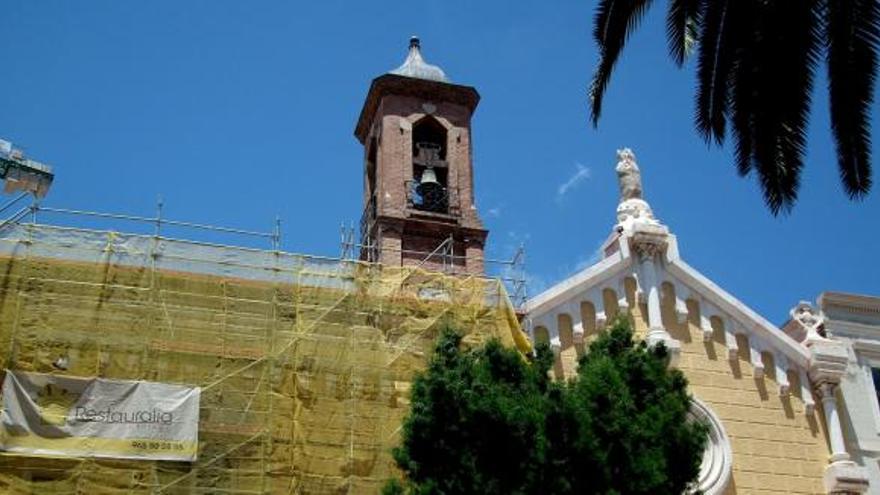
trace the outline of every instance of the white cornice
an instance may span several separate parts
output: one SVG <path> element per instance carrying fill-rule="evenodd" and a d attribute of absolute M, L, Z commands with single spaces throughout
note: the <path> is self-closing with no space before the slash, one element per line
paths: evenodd
<path fill-rule="evenodd" d="M 682 260 L 675 250 L 667 254 L 666 270 L 668 275 L 678 280 L 694 294 L 698 295 L 737 321 L 742 329 L 755 336 L 770 350 L 776 350 L 786 357 L 790 363 L 806 369 L 809 361 L 809 352 L 799 343 Z M 538 317 L 577 298 L 581 294 L 615 276 L 631 265 L 632 259 L 621 250 L 614 253 L 596 264 L 557 284 L 527 302 L 525 308 L 530 317 Z"/>
<path fill-rule="evenodd" d="M 880 320 L 880 297 L 876 297 L 854 294 L 834 292 L 823 292 L 818 299 L 819 306 L 824 311 L 834 308 L 846 312 L 875 315 Z"/>
<path fill-rule="evenodd" d="M 836 337 L 863 337 L 876 339 L 880 339 L 880 326 L 856 322 L 833 318 L 827 318 L 825 325 L 826 330 Z"/>
<path fill-rule="evenodd" d="M 560 305 L 586 289 L 594 286 L 613 276 L 630 265 L 630 258 L 625 258 L 619 250 L 599 262 L 589 267 L 553 286 L 526 302 L 524 311 L 533 316 L 537 316 L 550 309 Z"/>
<path fill-rule="evenodd" d="M 807 366 L 809 359 L 809 354 L 806 349 L 771 323 L 679 258 L 670 261 L 668 268 L 669 272 L 697 291 L 712 303 L 738 320 L 755 333 L 766 343 L 783 354 L 795 363 L 801 366 Z"/>
<path fill-rule="evenodd" d="M 857 339 L 852 342 L 854 350 L 862 354 L 870 355 L 872 357 L 876 358 L 880 358 L 880 342 L 873 340 Z"/>

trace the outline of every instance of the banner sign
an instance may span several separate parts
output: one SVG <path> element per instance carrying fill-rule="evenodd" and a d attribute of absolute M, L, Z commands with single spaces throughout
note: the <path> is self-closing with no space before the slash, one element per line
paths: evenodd
<path fill-rule="evenodd" d="M 195 461 L 197 456 L 200 388 L 151 382 L 80 378 L 33 373 L 7 371 L 2 390 L 3 407 L 0 416 L 0 450 L 28 454 L 80 457 L 99 457 L 183 461 Z"/>

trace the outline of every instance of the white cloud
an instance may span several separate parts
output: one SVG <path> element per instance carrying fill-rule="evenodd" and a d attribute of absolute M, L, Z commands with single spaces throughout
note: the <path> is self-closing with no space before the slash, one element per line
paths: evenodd
<path fill-rule="evenodd" d="M 577 185 L 591 176 L 591 169 L 578 162 L 575 162 L 576 172 L 567 179 L 567 180 L 558 186 L 556 198 L 557 202 L 561 201 L 565 196 L 569 192 L 577 186 Z"/>
<path fill-rule="evenodd" d="M 486 214 L 488 218 L 497 218 L 501 216 L 502 210 L 500 206 L 499 206 L 488 209 Z"/>

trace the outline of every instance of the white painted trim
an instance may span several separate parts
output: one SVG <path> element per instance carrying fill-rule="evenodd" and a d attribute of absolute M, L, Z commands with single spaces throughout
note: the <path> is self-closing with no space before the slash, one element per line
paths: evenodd
<path fill-rule="evenodd" d="M 868 389 L 864 392 L 870 397 L 868 401 L 872 414 L 874 425 L 874 432 L 880 436 L 880 404 L 877 399 L 875 392 L 877 384 L 874 383 L 872 368 L 880 368 L 880 343 L 876 342 L 856 341 L 852 344 L 856 355 L 856 361 L 855 365 L 863 376 L 864 382 Z M 843 397 L 845 402 L 847 397 Z M 862 440 L 857 437 L 857 441 Z"/>
<path fill-rule="evenodd" d="M 791 363 L 804 367 L 808 366 L 809 355 L 806 349 L 771 323 L 721 288 L 679 258 L 667 263 L 667 270 L 689 286 L 691 290 L 699 293 L 716 307 L 732 316 L 740 322 L 748 333 L 755 333 L 761 341 L 767 344 L 770 350 L 777 350 L 786 356 Z"/>
<path fill-rule="evenodd" d="M 692 398 L 689 414 L 691 417 L 701 421 L 708 426 L 709 430 L 708 440 L 701 464 L 696 489 L 707 495 L 719 495 L 724 493 L 731 479 L 733 459 L 731 445 L 720 418 L 703 402 L 696 398 Z M 687 492 L 692 493 L 695 489 Z"/>
<path fill-rule="evenodd" d="M 871 339 L 876 339 L 880 338 L 880 333 L 877 324 L 874 325 L 841 320 L 834 318 L 826 318 L 825 325 L 826 331 L 830 332 L 832 336 L 841 337 L 849 337 L 853 338 L 864 337 Z"/>
<path fill-rule="evenodd" d="M 776 380 L 778 385 L 778 392 L 781 398 L 782 397 L 788 396 L 790 392 L 790 383 L 788 377 L 789 366 L 786 357 L 780 353 L 774 353 L 774 360 Z"/>
<path fill-rule="evenodd" d="M 737 346 L 735 340 L 730 339 L 730 334 L 738 331 L 745 332 L 752 346 L 760 346 L 760 350 L 773 352 L 784 356 L 791 367 L 807 368 L 810 354 L 807 349 L 679 258 L 677 249 L 667 250 L 666 261 L 659 267 L 666 275 L 658 274 L 661 279 L 669 281 L 679 291 L 697 299 L 701 305 L 701 311 L 720 316 L 726 315 L 730 318 L 725 320 L 726 342 L 731 360 L 736 357 Z M 526 303 L 525 309 L 529 317 L 539 319 L 591 291 L 596 291 L 599 299 L 591 298 L 594 305 L 602 304 L 601 291 L 612 278 L 619 276 L 621 272 L 632 266 L 633 261 L 625 247 L 626 239 L 621 238 L 621 249 L 593 265 L 546 290 Z M 671 247 L 676 244 L 674 236 L 669 235 Z M 601 316 L 597 306 L 597 319 Z"/>
<path fill-rule="evenodd" d="M 568 301 L 578 294 L 592 288 L 602 289 L 601 283 L 613 277 L 630 265 L 630 259 L 622 256 L 620 250 L 610 256 L 553 286 L 526 302 L 524 309 L 528 315 L 539 316 Z"/>
<path fill-rule="evenodd" d="M 876 314 L 880 319 L 880 297 L 869 296 L 865 295 L 835 292 L 824 292 L 819 295 L 818 302 L 823 311 L 835 309 L 848 313 L 865 314 Z"/>
<path fill-rule="evenodd" d="M 880 361 L 880 342 L 873 340 L 858 339 L 851 342 L 854 350 L 858 353 L 862 353 L 874 360 Z"/>

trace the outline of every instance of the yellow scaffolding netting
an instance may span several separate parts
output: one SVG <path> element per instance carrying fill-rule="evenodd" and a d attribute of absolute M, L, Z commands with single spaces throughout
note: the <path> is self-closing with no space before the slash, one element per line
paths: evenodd
<path fill-rule="evenodd" d="M 466 342 L 476 343 L 493 336 L 527 351 L 528 346 L 502 284 L 492 279 L 452 277 L 413 269 L 386 269 L 362 263 L 146 236 L 41 225 L 14 225 L 0 234 L 0 342 L 6 369 L 77 376 L 153 381 L 202 387 L 198 459 L 195 463 L 87 458 L 55 458 L 0 454 L 0 492 L 13 494 L 270 493 L 377 493 L 384 480 L 396 474 L 389 450 L 399 441 L 401 421 L 407 411 L 409 386 L 414 372 L 423 368 L 438 331 L 447 321 L 466 333 Z M 53 365 L 61 357 L 67 360 L 66 370 Z"/>

